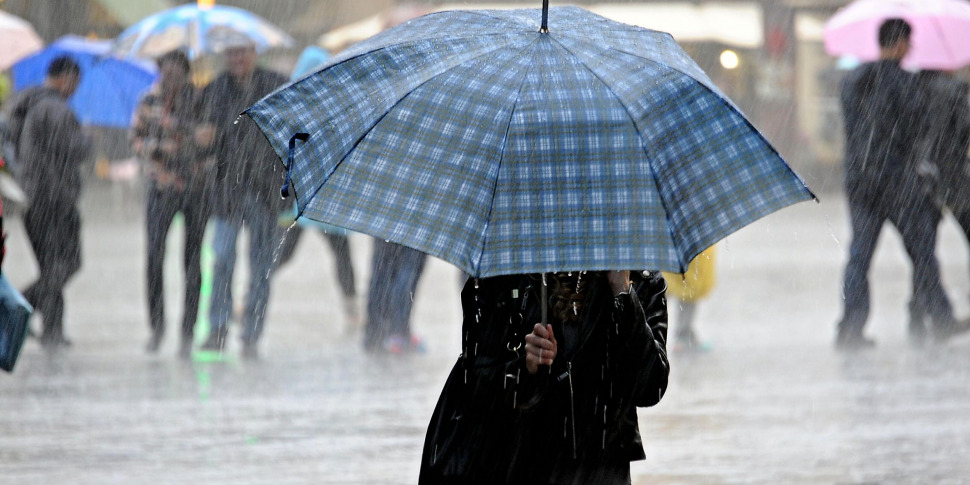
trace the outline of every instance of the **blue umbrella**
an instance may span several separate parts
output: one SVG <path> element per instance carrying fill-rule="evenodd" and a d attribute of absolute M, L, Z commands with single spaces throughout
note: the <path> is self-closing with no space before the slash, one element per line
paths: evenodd
<path fill-rule="evenodd" d="M 273 48 L 291 47 L 295 43 L 288 34 L 259 16 L 240 8 L 224 6 L 200 6 L 196 4 L 187 4 L 151 15 L 128 28 L 116 38 L 113 51 L 123 57 L 154 58 L 174 49 L 186 49 L 190 58 L 196 58 L 204 54 L 219 52 L 227 46 L 251 43 L 260 51 Z"/>
<path fill-rule="evenodd" d="M 574 6 L 549 10 L 549 22 L 539 26 L 540 10 L 441 12 L 416 19 L 364 41 L 329 61 L 321 70 L 267 96 L 247 111 L 287 163 L 288 183 L 304 216 L 403 244 L 450 262 L 474 276 L 580 270 L 653 269 L 683 272 L 694 256 L 742 226 L 790 204 L 815 197 L 772 147 L 668 34 L 614 22 Z"/>
<path fill-rule="evenodd" d="M 11 69 L 16 91 L 43 83 L 49 64 L 56 58 L 63 55 L 69 56 L 79 64 L 82 72 L 81 82 L 69 103 L 82 124 L 120 128 L 128 128 L 141 96 L 155 80 L 156 70 L 153 64 L 118 59 L 107 56 L 111 41 L 88 40 L 77 36 L 64 36 L 41 51 L 17 62 Z"/>

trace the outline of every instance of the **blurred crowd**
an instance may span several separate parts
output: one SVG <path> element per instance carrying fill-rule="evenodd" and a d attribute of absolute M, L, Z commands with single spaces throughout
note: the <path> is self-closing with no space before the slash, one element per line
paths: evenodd
<path fill-rule="evenodd" d="M 214 256 L 208 338 L 201 344 L 201 351 L 224 351 L 232 319 L 239 323 L 243 357 L 257 357 L 257 345 L 264 326 L 273 272 L 291 258 L 303 231 L 319 232 L 327 240 L 337 260 L 337 281 L 343 297 L 343 313 L 350 331 L 364 324 L 347 231 L 296 218 L 293 201 L 279 196 L 284 174 L 278 157 L 253 122 L 239 113 L 289 80 L 285 76 L 259 66 L 256 44 L 243 39 L 222 48 L 225 70 L 199 89 L 193 82 L 192 63 L 184 50 L 172 50 L 156 58 L 158 78 L 140 99 L 131 122 L 129 139 L 145 180 L 145 212 L 148 321 L 150 330 L 147 352 L 157 352 L 167 332 L 163 272 L 167 235 L 177 214 L 181 214 L 184 225 L 184 305 L 180 321 L 178 354 L 184 358 L 192 355 L 203 271 L 201 256 L 208 227 Z M 14 148 L 6 157 L 25 196 L 24 227 L 38 264 L 38 280 L 22 291 L 43 324 L 35 334 L 44 348 L 53 351 L 71 345 L 64 328 L 64 287 L 81 266 L 81 217 L 77 207 L 84 179 L 83 172 L 92 155 L 92 141 L 67 103 L 86 74 L 70 56 L 60 56 L 50 61 L 43 84 L 18 92 L 4 103 L 5 127 Z M 372 351 L 406 352 L 420 349 L 422 343 L 409 332 L 411 297 L 423 268 L 424 254 L 380 240 L 374 253 L 374 265 L 366 316 L 365 348 Z M 233 295 L 232 285 L 239 234 L 244 227 L 249 236 L 249 278 L 245 295 Z M 328 57 L 320 48 L 308 48 L 293 74 L 294 78 L 309 72 Z"/>

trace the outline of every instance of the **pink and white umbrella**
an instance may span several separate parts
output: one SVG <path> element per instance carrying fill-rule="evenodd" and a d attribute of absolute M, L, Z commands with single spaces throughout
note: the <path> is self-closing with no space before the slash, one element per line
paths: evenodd
<path fill-rule="evenodd" d="M 824 39 L 826 51 L 833 56 L 853 56 L 862 61 L 872 61 L 879 57 L 878 30 L 883 21 L 890 18 L 903 18 L 912 26 L 911 51 L 903 62 L 905 66 L 926 69 L 957 69 L 970 63 L 970 2 L 963 0 L 857 0 L 840 10 L 825 24 Z"/>
<path fill-rule="evenodd" d="M 0 71 L 4 71 L 21 59 L 43 48 L 43 41 L 34 30 L 30 23 L 18 17 L 0 11 Z"/>

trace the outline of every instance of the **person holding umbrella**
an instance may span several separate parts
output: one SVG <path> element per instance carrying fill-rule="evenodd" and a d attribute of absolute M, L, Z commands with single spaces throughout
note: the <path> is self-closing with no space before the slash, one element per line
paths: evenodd
<path fill-rule="evenodd" d="M 148 352 L 157 352 L 165 332 L 163 282 L 163 265 L 168 231 L 176 214 L 182 212 L 185 223 L 185 247 L 184 251 L 185 295 L 179 352 L 182 357 L 189 357 L 198 312 L 201 283 L 201 257 L 202 241 L 209 214 L 208 192 L 206 188 L 208 177 L 195 140 L 197 94 L 190 80 L 190 62 L 184 51 L 171 51 L 157 60 L 161 78 L 141 100 L 134 117 L 131 130 L 133 151 L 144 161 L 148 179 L 146 220 L 147 236 L 147 283 L 151 336 L 147 346 Z"/>
<path fill-rule="evenodd" d="M 630 483 L 630 461 L 644 459 L 637 423 L 636 408 L 657 404 L 667 388 L 669 368 L 666 352 L 667 314 L 664 279 L 659 272 L 606 271 L 504 276 L 468 280 L 462 292 L 463 314 L 463 352 L 448 378 L 433 415 L 425 440 L 419 484 L 567 483 Z M 539 323 L 543 305 L 547 305 L 549 325 Z M 548 300 L 541 298 L 541 286 L 548 285 Z"/>
<path fill-rule="evenodd" d="M 738 229 L 774 211 L 815 197 L 806 185 L 669 35 L 617 23 L 576 7 L 549 8 L 545 1 L 542 10 L 450 11 L 414 19 L 347 49 L 320 71 L 262 99 L 246 112 L 260 127 L 287 166 L 287 186 L 295 195 L 300 215 L 367 234 L 448 261 L 472 277 L 462 291 L 463 322 L 462 355 L 448 379 L 428 431 L 421 466 L 421 483 L 630 483 L 630 462 L 641 457 L 635 407 L 656 404 L 664 395 L 667 383 L 665 282 L 657 272 L 640 273 L 624 270 L 648 268 L 682 273 L 699 253 Z"/>

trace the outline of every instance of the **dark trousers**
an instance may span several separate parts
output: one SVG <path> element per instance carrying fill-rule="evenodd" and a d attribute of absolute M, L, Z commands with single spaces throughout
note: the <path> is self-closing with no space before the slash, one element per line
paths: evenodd
<path fill-rule="evenodd" d="M 338 283 L 344 296 L 349 298 L 356 296 L 355 276 L 351 259 L 349 240 L 345 234 L 332 233 L 321 230 L 309 230 L 313 232 L 319 232 L 328 242 L 335 256 Z M 308 230 L 299 226 L 295 226 L 286 232 L 280 251 L 278 266 L 284 266 L 292 257 L 302 235 Z"/>
<path fill-rule="evenodd" d="M 66 204 L 36 204 L 27 209 L 23 219 L 27 236 L 33 249 L 39 268 L 39 275 L 37 280 L 23 291 L 24 297 L 43 318 L 44 326 L 42 340 L 46 341 L 57 340 L 63 336 L 64 299 L 63 294 L 66 284 L 81 267 L 80 216 L 75 206 Z"/>
<path fill-rule="evenodd" d="M 852 239 L 844 279 L 845 313 L 839 324 L 839 332 L 846 334 L 861 334 L 869 314 L 870 300 L 868 274 L 871 262 L 883 224 L 887 221 L 893 224 L 899 232 L 913 266 L 912 281 L 913 295 L 910 304 L 912 324 L 920 323 L 926 317 L 932 318 L 933 324 L 942 327 L 953 324 L 952 309 L 942 287 L 938 263 L 934 253 L 941 212 L 927 197 L 914 193 L 904 201 L 888 204 L 874 204 L 849 194 L 848 205 L 852 230 Z"/>
<path fill-rule="evenodd" d="M 407 247 L 375 238 L 372 265 L 372 271 L 367 306 L 367 319 L 364 335 L 365 348 L 373 349 L 381 345 L 384 339 L 392 335 L 410 337 L 410 320 L 414 293 L 426 260 L 426 254 Z"/>
<path fill-rule="evenodd" d="M 184 306 L 181 330 L 183 338 L 191 339 L 197 318 L 202 277 L 201 266 L 201 253 L 205 228 L 209 217 L 208 203 L 200 195 L 170 190 L 160 190 L 152 186 L 147 193 L 146 215 L 147 231 L 147 292 L 151 330 L 161 332 L 165 329 L 163 270 L 166 248 L 166 239 L 174 217 L 179 211 L 183 214 L 185 229 L 183 264 L 185 275 Z"/>

